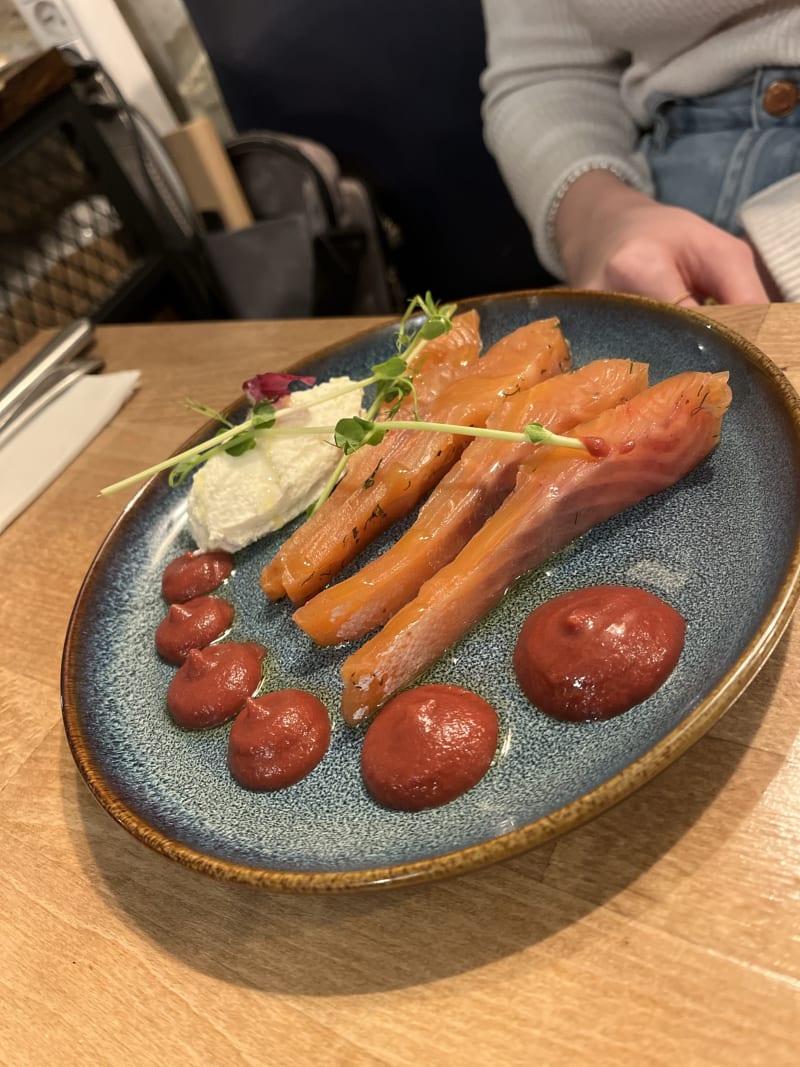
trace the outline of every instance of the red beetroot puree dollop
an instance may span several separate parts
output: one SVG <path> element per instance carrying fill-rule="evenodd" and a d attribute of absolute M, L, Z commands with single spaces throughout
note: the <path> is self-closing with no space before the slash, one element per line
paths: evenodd
<path fill-rule="evenodd" d="M 249 699 L 231 727 L 228 752 L 228 764 L 233 777 L 245 788 L 260 791 L 274 791 L 294 784 L 309 774 L 322 759 L 329 745 L 331 733 L 330 719 L 324 704 L 310 693 L 294 688 L 274 691 L 254 699 Z"/>
<path fill-rule="evenodd" d="M 201 553 L 188 551 L 167 565 L 162 576 L 162 595 L 168 603 L 182 602 L 210 592 L 215 589 L 233 572 L 233 558 L 228 552 L 218 551 Z"/>
<path fill-rule="evenodd" d="M 184 662 L 190 650 L 203 648 L 222 635 L 231 625 L 234 614 L 232 605 L 220 597 L 200 596 L 179 604 L 171 604 L 168 612 L 156 630 L 155 641 L 157 651 L 167 662 L 178 665 Z"/>
<path fill-rule="evenodd" d="M 674 669 L 684 646 L 686 623 L 682 615 L 658 597 L 635 587 L 606 585 L 583 588 L 552 599 L 533 611 L 522 627 L 512 661 L 520 685 L 528 699 L 543 712 L 554 717 L 571 721 L 605 719 L 625 712 L 654 693 Z"/>
<path fill-rule="evenodd" d="M 497 747 L 498 723 L 494 709 L 478 695 L 459 687 L 443 685 L 424 685 L 404 692 L 389 701 L 367 730 L 361 754 L 363 780 L 371 795 L 385 807 L 414 812 L 446 804 L 478 783 L 491 765 Z"/>
<path fill-rule="evenodd" d="M 167 693 L 167 706 L 172 716 L 179 725 L 189 729 L 203 729 L 218 726 L 230 720 L 240 711 L 246 700 L 257 688 L 261 680 L 262 662 L 267 652 L 262 646 L 251 642 L 224 642 L 201 650 L 191 650 L 169 685 Z"/>

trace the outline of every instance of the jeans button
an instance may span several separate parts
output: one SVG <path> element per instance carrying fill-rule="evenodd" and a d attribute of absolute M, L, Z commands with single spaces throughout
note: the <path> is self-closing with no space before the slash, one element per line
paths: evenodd
<path fill-rule="evenodd" d="M 764 110 L 772 117 L 779 118 L 788 116 L 795 108 L 800 100 L 800 90 L 796 84 L 787 80 L 778 80 L 769 84 L 764 92 L 763 101 Z"/>

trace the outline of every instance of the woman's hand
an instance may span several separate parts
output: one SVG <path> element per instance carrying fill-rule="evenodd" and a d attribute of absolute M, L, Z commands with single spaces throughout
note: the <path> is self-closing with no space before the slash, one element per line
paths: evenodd
<path fill-rule="evenodd" d="M 628 292 L 686 306 L 696 306 L 708 300 L 726 304 L 766 303 L 770 300 L 751 246 L 685 209 L 663 205 L 625 184 L 607 170 L 592 170 L 573 182 L 560 204 L 556 218 L 556 239 L 569 285 L 579 288 Z"/>

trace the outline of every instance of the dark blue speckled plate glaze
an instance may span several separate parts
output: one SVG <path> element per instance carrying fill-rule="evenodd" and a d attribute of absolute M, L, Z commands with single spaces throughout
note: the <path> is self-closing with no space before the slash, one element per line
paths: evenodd
<path fill-rule="evenodd" d="M 413 814 L 383 810 L 368 797 L 359 775 L 360 736 L 336 718 L 343 650 L 319 650 L 292 624 L 286 605 L 269 605 L 259 591 L 258 576 L 287 531 L 238 553 L 235 573 L 221 591 L 237 609 L 232 638 L 262 641 L 271 651 L 265 687 L 303 687 L 322 697 L 334 715 L 331 750 L 308 779 L 278 794 L 254 794 L 237 787 L 226 768 L 227 727 L 194 734 L 175 727 L 165 709 L 165 692 L 173 671 L 154 654 L 153 633 L 165 610 L 160 594 L 160 574 L 169 560 L 192 546 L 185 527 L 185 490 L 170 490 L 163 475 L 150 482 L 119 520 L 97 555 L 77 601 L 67 638 L 63 669 L 63 704 L 67 734 L 79 768 L 102 805 L 137 838 L 175 860 L 207 873 L 280 891 L 311 892 L 392 886 L 459 873 L 526 850 L 591 818 L 647 781 L 696 740 L 736 698 L 762 665 L 788 621 L 800 587 L 800 408 L 796 394 L 774 365 L 742 338 L 696 315 L 650 301 L 607 295 L 551 291 L 500 296 L 465 303 L 480 310 L 485 346 L 535 317 L 559 315 L 577 365 L 599 357 L 623 356 L 650 362 L 652 382 L 687 369 L 728 370 L 734 398 L 717 451 L 680 485 L 600 526 L 516 586 L 501 606 L 430 671 L 427 679 L 472 687 L 498 710 L 503 742 L 496 763 L 477 787 L 444 808 Z M 524 616 L 543 600 L 570 589 L 595 583 L 633 583 L 664 597 L 689 620 L 685 652 L 669 681 L 647 702 L 611 721 L 577 725 L 547 719 L 522 698 L 510 666 L 514 640 Z M 305 371 L 323 376 L 347 373 L 358 376 L 393 352 L 395 329 L 386 327 L 325 351 Z"/>

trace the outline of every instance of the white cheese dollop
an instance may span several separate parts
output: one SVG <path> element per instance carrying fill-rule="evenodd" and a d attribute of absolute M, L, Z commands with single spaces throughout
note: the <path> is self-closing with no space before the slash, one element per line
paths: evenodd
<path fill-rule="evenodd" d="M 236 551 L 270 532 L 278 529 L 301 513 L 318 498 L 341 456 L 331 437 L 321 435 L 281 436 L 267 430 L 257 434 L 255 448 L 237 457 L 224 453 L 213 457 L 195 472 L 188 500 L 188 522 L 190 532 L 199 549 Z M 336 397 L 352 380 L 341 377 L 290 394 L 278 407 L 297 410 L 279 419 L 278 426 L 333 426 L 341 418 L 359 415 L 363 391 L 356 389 Z M 304 408 L 311 401 L 315 401 L 313 408 Z"/>

